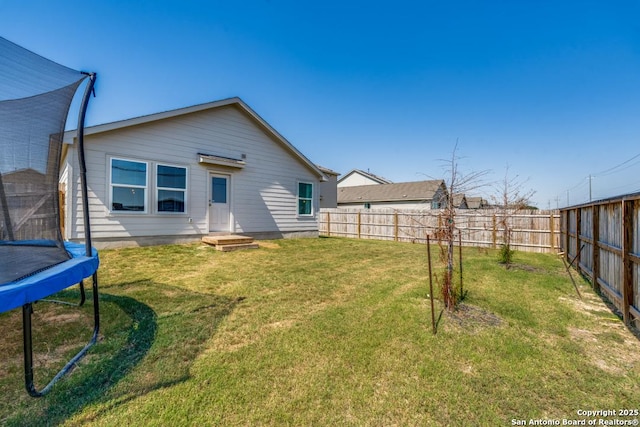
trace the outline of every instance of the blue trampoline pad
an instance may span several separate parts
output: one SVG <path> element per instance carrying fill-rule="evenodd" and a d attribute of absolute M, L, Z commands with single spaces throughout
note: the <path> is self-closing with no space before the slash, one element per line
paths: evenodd
<path fill-rule="evenodd" d="M 20 280 L 0 283 L 0 312 L 4 312 L 47 297 L 53 294 L 76 284 L 90 276 L 97 271 L 99 264 L 98 252 L 93 247 L 91 256 L 86 256 L 85 244 L 64 242 L 64 247 L 70 258 Z M 51 249 L 43 245 L 42 249 L 33 246 L 30 250 L 41 250 L 46 251 Z"/>

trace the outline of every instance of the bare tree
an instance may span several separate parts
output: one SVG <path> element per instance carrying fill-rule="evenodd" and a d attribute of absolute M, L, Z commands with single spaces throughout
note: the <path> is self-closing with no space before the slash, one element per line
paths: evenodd
<path fill-rule="evenodd" d="M 444 163 L 446 177 L 445 182 L 448 194 L 443 209 L 444 224 L 439 231 L 439 239 L 445 242 L 446 252 L 445 256 L 446 264 L 444 275 L 442 279 L 442 294 L 445 306 L 450 311 L 454 310 L 460 296 L 457 293 L 453 285 L 454 259 L 454 248 L 456 224 L 456 208 L 454 202 L 454 195 L 459 194 L 463 194 L 477 189 L 485 185 L 483 178 L 488 174 L 487 170 L 478 172 L 462 173 L 459 169 L 459 162 L 460 158 L 457 154 L 457 140 L 449 160 L 440 160 Z"/>
<path fill-rule="evenodd" d="M 500 261 L 508 266 L 513 262 L 513 250 L 511 249 L 512 219 L 518 212 L 530 206 L 530 200 L 535 193 L 533 189 L 524 189 L 529 179 L 522 179 L 517 175 L 510 175 L 509 166 L 508 164 L 505 169 L 505 174 L 503 179 L 496 186 L 497 195 L 492 197 L 495 203 L 500 208 L 500 216 L 499 223 L 503 231 L 503 243 L 500 254 Z"/>

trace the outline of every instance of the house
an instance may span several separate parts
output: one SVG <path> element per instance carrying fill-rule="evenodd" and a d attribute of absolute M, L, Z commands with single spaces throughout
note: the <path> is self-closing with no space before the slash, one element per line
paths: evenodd
<path fill-rule="evenodd" d="M 327 178 L 327 180 L 320 183 L 320 194 L 319 198 L 320 204 L 320 208 L 337 208 L 337 178 L 340 174 L 330 169 L 320 166 L 317 167 L 324 173 Z"/>
<path fill-rule="evenodd" d="M 90 197 L 90 211 L 93 241 L 97 247 L 157 244 L 197 240 L 210 233 L 225 234 L 242 234 L 257 238 L 317 236 L 320 186 L 327 178 L 324 172 L 306 157 L 238 97 L 86 128 L 84 140 Z M 65 238 L 71 240 L 82 239 L 84 235 L 82 206 L 78 190 L 79 174 L 76 131 L 65 133 L 60 182 L 65 195 Z"/>
<path fill-rule="evenodd" d="M 414 209 L 419 210 L 438 209 L 445 205 L 447 198 L 447 190 L 443 180 L 430 180 L 424 181 L 356 186 L 338 187 L 338 208 L 387 209 Z"/>
<path fill-rule="evenodd" d="M 467 199 L 466 198 L 465 194 L 461 193 L 457 193 L 459 194 L 454 194 L 453 199 L 453 207 L 459 209 L 468 209 Z"/>
<path fill-rule="evenodd" d="M 391 181 L 376 175 L 357 169 L 353 169 L 342 177 L 337 181 L 337 186 L 339 187 L 360 186 L 364 185 L 383 184 L 390 184 L 393 182 Z"/>
<path fill-rule="evenodd" d="M 467 197 L 466 199 L 468 208 L 471 209 L 482 209 L 489 208 L 490 206 L 488 202 L 484 199 L 481 197 Z"/>

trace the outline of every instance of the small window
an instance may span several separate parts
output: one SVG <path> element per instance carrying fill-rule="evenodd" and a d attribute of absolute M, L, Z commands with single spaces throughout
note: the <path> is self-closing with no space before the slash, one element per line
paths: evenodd
<path fill-rule="evenodd" d="M 371 208 L 371 204 L 369 202 L 365 202 L 367 203 L 364 203 L 364 207 L 365 209 L 369 209 Z"/>
<path fill-rule="evenodd" d="M 146 212 L 147 176 L 147 163 L 111 158 L 111 210 L 115 212 Z"/>
<path fill-rule="evenodd" d="M 211 192 L 211 203 L 219 203 L 223 204 L 227 203 L 227 178 L 223 177 L 212 177 Z"/>
<path fill-rule="evenodd" d="M 157 205 L 158 212 L 181 213 L 185 213 L 185 209 L 187 189 L 187 169 L 183 167 L 178 167 L 158 164 L 157 167 L 156 179 Z"/>
<path fill-rule="evenodd" d="M 310 183 L 306 183 L 300 182 L 298 185 L 298 214 L 301 216 L 311 216 L 313 212 L 312 210 L 313 192 L 313 185 Z"/>

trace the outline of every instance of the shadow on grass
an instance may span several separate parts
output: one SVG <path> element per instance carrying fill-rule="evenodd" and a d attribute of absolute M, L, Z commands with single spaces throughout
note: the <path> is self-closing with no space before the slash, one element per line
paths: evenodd
<path fill-rule="evenodd" d="M 228 315 L 239 300 L 207 294 L 201 294 L 175 287 L 146 280 L 108 287 L 107 291 L 114 291 L 120 295 L 101 293 L 100 298 L 105 337 L 89 351 L 85 360 L 43 398 L 32 400 L 2 422 L 8 426 L 59 425 L 91 403 L 102 411 L 107 411 L 149 392 L 183 382 L 189 378 L 189 368 L 221 320 Z M 116 329 L 109 328 L 105 321 L 110 317 L 119 325 Z M 179 311 L 166 312 L 175 302 Z M 162 300 L 162 294 L 171 293 L 171 300 Z M 123 323 L 122 315 L 128 317 Z"/>

